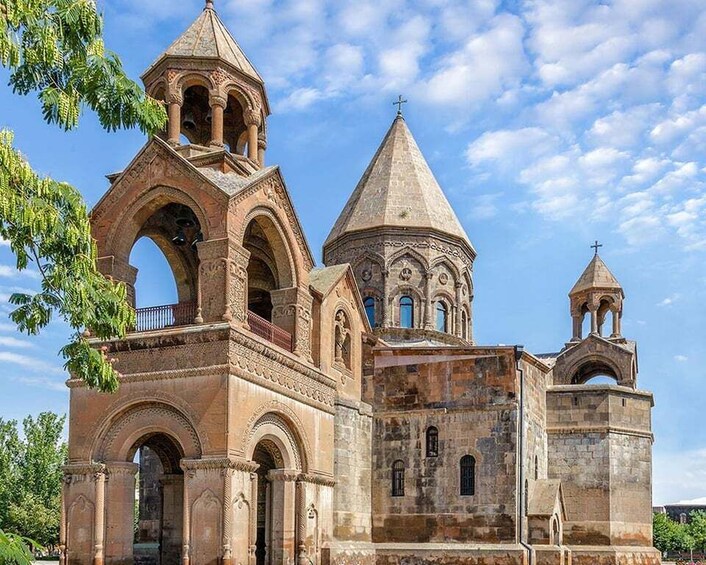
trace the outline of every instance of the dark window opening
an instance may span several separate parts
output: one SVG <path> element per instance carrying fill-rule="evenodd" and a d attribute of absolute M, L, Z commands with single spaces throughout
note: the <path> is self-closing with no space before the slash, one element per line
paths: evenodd
<path fill-rule="evenodd" d="M 364 305 L 367 317 L 371 327 L 375 327 L 375 297 L 367 297 L 364 302 Z"/>
<path fill-rule="evenodd" d="M 475 494 L 475 460 L 473 456 L 469 455 L 465 455 L 460 462 L 460 492 L 461 496 L 471 496 Z"/>
<path fill-rule="evenodd" d="M 405 476 L 405 468 L 404 463 L 400 460 L 398 460 L 393 463 L 392 470 L 392 497 L 404 496 Z"/>
<path fill-rule="evenodd" d="M 438 429 L 432 426 L 427 429 L 426 436 L 426 457 L 438 457 L 439 451 L 438 433 Z"/>

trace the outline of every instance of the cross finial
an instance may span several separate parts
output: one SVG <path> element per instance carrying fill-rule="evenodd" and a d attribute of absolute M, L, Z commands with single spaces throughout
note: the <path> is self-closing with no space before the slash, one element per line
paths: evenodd
<path fill-rule="evenodd" d="M 205 8 L 208 9 L 214 9 L 214 7 L 213 0 L 206 0 L 206 4 Z"/>
<path fill-rule="evenodd" d="M 400 94 L 397 101 L 392 103 L 394 104 L 392 105 L 397 105 L 398 109 L 397 116 L 401 117 L 402 115 L 402 105 L 409 102 L 405 98 L 404 100 L 402 95 Z"/>
<path fill-rule="evenodd" d="M 595 254 L 597 257 L 599 248 L 603 247 L 603 245 L 598 242 L 600 241 L 596 240 L 594 244 L 590 247 L 593 248 L 595 250 Z"/>

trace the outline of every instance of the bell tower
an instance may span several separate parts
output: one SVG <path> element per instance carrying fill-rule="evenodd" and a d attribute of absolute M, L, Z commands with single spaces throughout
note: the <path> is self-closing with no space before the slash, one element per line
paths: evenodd
<path fill-rule="evenodd" d="M 194 153 L 225 149 L 236 157 L 242 156 L 260 168 L 264 166 L 266 143 L 266 119 L 270 111 L 263 80 L 218 16 L 212 1 L 208 0 L 202 13 L 192 24 L 141 76 L 147 93 L 168 105 L 168 129 L 159 135 L 173 147 L 189 145 Z"/>

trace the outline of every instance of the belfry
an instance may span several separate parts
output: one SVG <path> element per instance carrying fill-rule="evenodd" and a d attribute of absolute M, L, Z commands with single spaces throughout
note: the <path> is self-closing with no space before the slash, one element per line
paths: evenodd
<path fill-rule="evenodd" d="M 177 290 L 177 303 L 136 309 L 136 325 L 123 339 L 93 343 L 116 359 L 121 389 L 111 396 L 88 389 L 82 381 L 70 378 L 69 460 L 64 472 L 60 546 L 62 565 L 399 565 L 468 563 L 478 565 L 653 565 L 661 561 L 651 542 L 651 393 L 637 389 L 637 346 L 622 335 L 624 291 L 597 253 L 570 293 L 571 338 L 557 354 L 533 355 L 520 346 L 478 346 L 473 332 L 474 265 L 476 251 L 417 144 L 400 110 L 324 243 L 322 267 L 317 267 L 278 166 L 266 164 L 268 103 L 264 81 L 219 18 L 210 0 L 199 17 L 142 75 L 147 92 L 168 106 L 168 128 L 147 142 L 122 172 L 109 176 L 110 186 L 90 216 L 102 274 L 125 285 L 135 307 L 137 270 L 130 262 L 130 252 L 141 237 L 152 240 L 168 260 Z M 581 329 L 590 314 L 590 331 Z"/>

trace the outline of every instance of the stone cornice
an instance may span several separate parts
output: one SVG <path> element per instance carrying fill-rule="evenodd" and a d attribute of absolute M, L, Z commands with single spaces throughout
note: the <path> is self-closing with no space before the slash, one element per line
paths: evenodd
<path fill-rule="evenodd" d="M 220 471 L 231 470 L 241 471 L 249 473 L 254 472 L 259 468 L 258 464 L 246 460 L 227 457 L 228 458 L 183 459 L 180 464 L 181 469 L 186 472 L 200 470 L 216 470 Z"/>
<path fill-rule="evenodd" d="M 609 434 L 624 435 L 654 440 L 654 434 L 647 430 L 643 430 L 631 428 L 627 428 L 618 426 L 602 425 L 591 426 L 581 425 L 573 426 L 569 424 L 561 426 L 549 426 L 546 430 L 547 434 L 556 435 L 588 434 L 590 433 Z"/>
<path fill-rule="evenodd" d="M 202 367 L 135 373 L 121 374 L 118 381 L 123 384 L 138 382 L 145 382 L 204 376 L 223 375 L 227 375 L 230 369 L 229 365 L 224 364 Z M 69 388 L 86 388 L 85 382 L 80 379 L 69 379 L 66 383 Z"/>
<path fill-rule="evenodd" d="M 331 487 L 335 487 L 336 481 L 332 477 L 318 474 L 305 474 L 303 473 L 298 475 L 297 480 L 303 482 L 321 486 Z"/>

